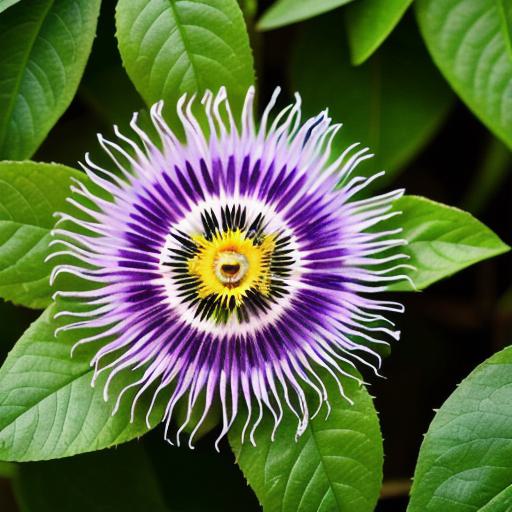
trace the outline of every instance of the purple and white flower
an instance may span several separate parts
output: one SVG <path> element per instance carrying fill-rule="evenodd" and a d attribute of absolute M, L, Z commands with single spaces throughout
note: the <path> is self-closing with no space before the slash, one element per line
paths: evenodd
<path fill-rule="evenodd" d="M 54 232 L 59 255 L 72 256 L 74 262 L 57 264 L 51 279 L 64 272 L 101 285 L 99 289 L 56 292 L 89 307 L 59 312 L 74 319 L 61 330 L 93 328 L 95 333 L 78 340 L 75 346 L 99 340 L 101 346 L 93 359 L 94 378 L 107 371 L 104 395 L 107 400 L 111 382 L 119 373 L 142 367 L 142 375 L 117 395 L 116 411 L 126 390 L 136 387 L 132 405 L 132 420 L 142 393 L 153 392 L 150 408 L 143 412 L 148 420 L 156 400 L 165 400 L 165 437 L 178 402 L 186 405 L 186 419 L 176 432 L 177 443 L 195 408 L 201 407 L 189 444 L 215 402 L 221 405 L 222 419 L 218 441 L 226 434 L 239 414 L 245 418 L 243 431 L 254 443 L 254 433 L 264 414 L 272 414 L 276 430 L 287 407 L 298 417 L 297 435 L 303 432 L 312 414 L 305 396 L 309 388 L 329 410 L 328 393 L 319 372 L 334 379 L 344 397 L 343 378 L 356 378 L 346 369 L 358 362 L 378 369 L 380 358 L 374 346 L 400 336 L 383 314 L 402 311 L 402 305 L 370 297 L 372 293 L 384 291 L 388 283 L 403 279 L 400 230 L 377 230 L 376 225 L 396 214 L 391 203 L 402 195 L 402 189 L 362 200 L 354 197 L 383 173 L 368 178 L 352 175 L 358 163 L 373 156 L 355 143 L 334 159 L 331 154 L 331 143 L 340 126 L 332 123 L 326 111 L 302 123 L 300 98 L 270 119 L 279 91 L 274 93 L 257 126 L 253 114 L 254 89 L 248 90 L 240 122 L 232 116 L 224 88 L 217 95 L 207 92 L 201 101 L 207 123 L 201 125 L 193 113 L 194 98 L 181 97 L 176 111 L 185 132 L 184 142 L 171 130 L 162 117 L 162 101 L 151 108 L 151 118 L 160 140 L 156 143 L 138 126 L 135 114 L 130 125 L 140 141 L 134 142 L 115 129 L 118 144 L 99 137 L 100 144 L 118 167 L 114 172 L 95 165 L 86 154 L 84 169 L 93 185 L 76 182 L 70 202 L 77 208 L 77 216 L 63 214 Z"/>

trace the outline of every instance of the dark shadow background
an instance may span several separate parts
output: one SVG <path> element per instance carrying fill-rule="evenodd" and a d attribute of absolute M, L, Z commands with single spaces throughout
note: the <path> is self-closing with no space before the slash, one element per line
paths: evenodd
<path fill-rule="evenodd" d="M 399 300 L 406 304 L 406 314 L 398 320 L 402 327 L 402 339 L 393 345 L 391 356 L 385 361 L 382 372 L 386 379 L 376 379 L 368 375 L 381 419 L 385 450 L 385 479 L 382 498 L 376 511 L 402 512 L 406 509 L 409 480 L 412 476 L 421 441 L 434 414 L 463 378 L 489 356 L 512 342 L 512 299 L 508 305 L 503 298 L 512 283 L 512 259 L 506 255 L 474 266 L 418 294 L 400 294 Z M 55 161 L 74 165 L 85 151 L 96 147 L 95 132 L 108 130 L 109 114 L 125 116 L 125 102 L 137 109 L 142 104 L 121 70 L 118 55 L 106 49 L 114 47 L 112 17 L 113 3 L 106 2 L 94 51 L 78 96 L 35 156 L 34 160 Z M 229 448 L 225 446 L 220 455 L 213 451 L 209 437 L 202 440 L 193 455 L 163 445 L 158 429 L 144 438 L 144 444 L 159 476 L 162 490 L 173 510 L 193 511 L 260 511 L 255 498 L 235 464 Z M 397 178 L 397 183 L 406 187 L 408 193 L 418 194 L 452 205 L 461 205 L 484 155 L 490 138 L 488 131 L 460 102 L 456 104 L 437 135 Z M 289 48 L 293 43 L 296 26 L 255 36 L 254 43 L 262 57 L 258 60 L 262 105 L 277 83 L 287 85 L 286 74 Z M 478 217 L 507 242 L 512 243 L 512 175 L 509 171 Z M 1 358 L 38 313 L 6 304 L 0 304 L 2 327 Z M 0 511 L 13 512 L 18 510 L 8 481 L 0 479 Z M 116 102 L 112 98 L 121 90 L 129 92 Z"/>

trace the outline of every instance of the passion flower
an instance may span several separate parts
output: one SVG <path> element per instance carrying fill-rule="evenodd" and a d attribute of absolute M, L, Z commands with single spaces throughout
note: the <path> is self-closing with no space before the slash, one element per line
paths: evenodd
<path fill-rule="evenodd" d="M 404 192 L 399 190 L 369 198 L 354 197 L 382 173 L 368 178 L 352 175 L 357 164 L 373 155 L 354 144 L 331 159 L 331 143 L 340 126 L 332 123 L 326 111 L 302 123 L 300 98 L 269 120 L 279 92 L 275 92 L 257 127 L 253 115 L 254 89 L 248 90 L 240 122 L 233 118 L 224 88 L 217 95 L 207 92 L 201 101 L 206 123 L 200 124 L 193 112 L 194 98 L 181 97 L 176 110 L 185 135 L 182 141 L 162 119 L 162 102 L 153 105 L 150 116 L 161 141 L 155 143 L 137 123 L 136 114 L 130 125 L 140 141 L 134 142 L 115 129 L 119 144 L 99 137 L 100 144 L 116 164 L 117 170 L 101 169 L 86 156 L 84 167 L 91 184 L 76 182 L 70 202 L 76 207 L 77 215 L 62 214 L 54 233 L 60 250 L 52 255 L 72 256 L 75 263 L 59 263 L 51 276 L 66 272 L 97 284 L 100 289 L 56 292 L 88 307 L 76 312 L 73 307 L 58 314 L 73 318 L 62 330 L 93 328 L 95 334 L 79 339 L 75 346 L 99 340 L 101 346 L 93 359 L 94 377 L 108 371 L 104 392 L 105 400 L 115 375 L 142 368 L 142 373 L 117 396 L 116 411 L 125 391 L 136 386 L 131 412 L 134 418 L 137 401 L 145 391 L 153 394 L 146 422 L 158 396 L 165 400 L 165 438 L 178 401 L 186 407 L 185 421 L 177 430 L 177 440 L 198 406 L 189 444 L 215 402 L 219 403 L 223 418 L 218 441 L 228 432 L 239 413 L 245 416 L 242 437 L 248 432 L 251 442 L 266 409 L 274 417 L 274 433 L 287 407 L 298 417 L 297 435 L 301 435 L 311 415 L 306 397 L 307 388 L 318 394 L 320 405 L 329 403 L 324 376 L 334 379 L 343 395 L 343 378 L 357 378 L 347 369 L 357 361 L 376 368 L 381 360 L 373 346 L 400 335 L 382 313 L 402 311 L 401 304 L 370 298 L 371 293 L 384 291 L 388 282 L 402 279 L 399 230 L 378 230 L 376 225 L 396 214 L 391 205 Z"/>

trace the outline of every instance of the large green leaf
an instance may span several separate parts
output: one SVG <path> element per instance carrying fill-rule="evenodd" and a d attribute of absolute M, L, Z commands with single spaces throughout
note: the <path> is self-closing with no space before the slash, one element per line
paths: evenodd
<path fill-rule="evenodd" d="M 512 500 L 512 346 L 496 354 L 478 367 L 465 379 L 437 413 L 421 446 L 408 512 L 510 512 Z"/>
<path fill-rule="evenodd" d="M 452 97 L 444 82 L 429 61 L 429 57 L 423 48 L 415 27 L 412 23 L 403 23 L 392 35 L 383 47 L 368 62 L 358 67 L 351 66 L 348 50 L 340 33 L 341 18 L 334 14 L 309 22 L 295 48 L 292 65 L 292 84 L 303 96 L 303 107 L 306 113 L 312 115 L 328 107 L 335 121 L 345 123 L 335 141 L 335 150 L 339 152 L 356 141 L 368 146 L 377 157 L 364 163 L 359 170 L 367 175 L 385 169 L 388 179 L 405 165 L 426 143 L 442 121 L 450 106 Z"/>
<path fill-rule="evenodd" d="M 92 46 L 100 4 L 100 0 L 26 0 L 0 15 L 0 159 L 24 159 L 32 155 L 70 103 L 76 91 Z"/>
<path fill-rule="evenodd" d="M 354 402 L 353 406 L 341 397 L 338 388 L 326 379 L 332 411 L 326 420 L 324 411 L 310 421 L 305 433 L 295 442 L 297 420 L 292 414 L 285 414 L 274 441 L 270 441 L 273 423 L 271 418 L 266 417 L 256 434 L 256 448 L 248 443 L 241 444 L 241 421 L 230 434 L 230 441 L 239 465 L 266 512 L 283 511 L 308 512 L 313 510 L 321 512 L 373 512 L 378 497 L 382 478 L 383 451 L 378 419 L 372 400 L 365 388 L 351 380 L 345 383 L 345 391 Z"/>
<path fill-rule="evenodd" d="M 413 0 L 360 0 L 347 7 L 345 21 L 350 45 L 352 62 L 357 65 L 362 63 L 370 57 L 389 35 L 400 20 L 407 9 L 411 4 Z"/>
<path fill-rule="evenodd" d="M 82 179 L 85 174 L 61 165 L 30 162 L 0 162 L 0 297 L 28 307 L 41 308 L 50 303 L 52 291 L 49 282 L 51 265 L 43 261 L 49 252 L 50 231 L 55 223 L 54 212 L 67 210 L 66 198 L 70 192 L 71 178 Z"/>
<path fill-rule="evenodd" d="M 262 30 L 267 30 L 287 25 L 313 17 L 337 8 L 352 1 L 352 0 L 277 0 L 263 15 L 258 24 L 258 28 Z"/>
<path fill-rule="evenodd" d="M 0 13 L 4 11 L 9 7 L 10 7 L 20 1 L 21 0 L 0 0 Z"/>
<path fill-rule="evenodd" d="M 395 203 L 394 208 L 403 213 L 382 223 L 382 229 L 393 229 L 402 228 L 403 232 L 399 235 L 408 241 L 408 245 L 402 248 L 402 252 L 410 256 L 408 263 L 416 268 L 416 270 L 404 270 L 414 282 L 417 289 L 422 289 L 473 264 L 508 251 L 509 247 L 493 232 L 467 212 L 417 196 L 404 196 Z M 411 286 L 406 281 L 389 287 L 394 290 L 411 290 Z"/>
<path fill-rule="evenodd" d="M 201 93 L 208 89 L 216 91 L 222 86 L 226 86 L 229 97 L 236 109 L 240 108 L 248 88 L 254 81 L 253 61 L 243 17 L 236 0 L 119 0 L 117 8 L 117 35 L 121 54 L 126 70 L 143 98 L 150 104 L 162 99 L 166 101 L 169 117 L 174 116 L 176 102 L 183 93 Z"/>
<path fill-rule="evenodd" d="M 495 134 L 512 148 L 512 3 L 507 0 L 418 0 L 415 4 L 421 31 L 434 60 L 454 89 L 474 112 Z"/>
<path fill-rule="evenodd" d="M 146 510 L 153 512 L 163 512 L 167 510 L 152 467 L 143 448 L 134 443 L 117 449 L 81 455 L 61 460 L 25 463 L 19 466 L 15 489 L 22 512 L 106 512 L 110 511 L 139 512 Z"/>
<path fill-rule="evenodd" d="M 95 386 L 91 386 L 93 371 L 89 363 L 97 347 L 86 346 L 78 348 L 72 358 L 69 351 L 81 332 L 61 333 L 57 340 L 53 334 L 59 322 L 52 320 L 57 308 L 51 305 L 26 332 L 11 351 L 0 371 L 0 460 L 17 461 L 44 460 L 69 456 L 79 453 L 96 450 L 122 443 L 146 433 L 145 413 L 149 397 L 143 398 L 138 405 L 140 414 L 135 415 L 134 422 L 130 423 L 130 408 L 134 393 L 127 392 L 117 413 L 112 415 L 115 400 L 120 390 L 137 376 L 130 373 L 118 376 L 112 383 L 109 401 L 105 402 L 102 395 L 105 377 L 98 379 Z M 151 418 L 152 426 L 161 418 L 163 404 L 158 403 Z"/>

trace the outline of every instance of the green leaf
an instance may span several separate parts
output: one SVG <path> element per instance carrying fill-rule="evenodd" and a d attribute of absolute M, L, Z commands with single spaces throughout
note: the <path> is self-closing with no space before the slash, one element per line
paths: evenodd
<path fill-rule="evenodd" d="M 168 510 L 165 505 L 152 467 L 142 446 L 131 444 L 114 450 L 108 450 L 55 461 L 33 462 L 20 465 L 15 488 L 22 512 L 101 512 L 110 511 L 139 512 L 145 510 L 153 512 L 163 512 Z"/>
<path fill-rule="evenodd" d="M 0 162 L 0 297 L 28 307 L 43 308 L 51 302 L 52 291 L 49 282 L 51 265 L 43 261 L 49 253 L 50 231 L 55 223 L 54 212 L 68 210 L 66 199 L 70 192 L 71 178 L 83 179 L 85 174 L 61 165 L 30 162 Z"/>
<path fill-rule="evenodd" d="M 383 170 L 387 173 L 386 178 L 379 180 L 381 186 L 398 172 L 429 140 L 444 118 L 452 102 L 452 95 L 430 62 L 412 23 L 402 23 L 381 49 L 364 65 L 357 67 L 351 66 L 347 48 L 340 33 L 341 18 L 333 14 L 308 23 L 296 46 L 292 61 L 292 86 L 302 94 L 304 114 L 313 115 L 328 107 L 334 121 L 345 123 L 335 141 L 334 150 L 339 154 L 352 143 L 359 142 L 370 147 L 377 157 L 365 162 L 358 170 L 367 175 Z"/>
<path fill-rule="evenodd" d="M 6 10 L 6 9 L 19 2 L 21 0 L 0 0 L 0 13 Z"/>
<path fill-rule="evenodd" d="M 464 380 L 436 414 L 422 445 L 416 470 L 408 512 L 509 512 L 512 501 L 512 397 L 512 346 L 493 356 L 478 367 Z"/>
<path fill-rule="evenodd" d="M 369 58 L 386 39 L 398 23 L 407 9 L 411 4 L 413 0 L 360 0 L 347 7 L 345 21 L 350 46 L 352 63 L 356 65 L 361 64 Z"/>
<path fill-rule="evenodd" d="M 350 379 L 344 383 L 345 391 L 354 402 L 353 406 L 342 398 L 337 387 L 329 377 L 325 383 L 328 389 L 332 411 L 326 420 L 324 411 L 310 421 L 305 433 L 295 442 L 297 423 L 295 416 L 285 413 L 282 423 L 277 431 L 275 440 L 271 442 L 272 418 L 265 417 L 256 434 L 256 448 L 248 443 L 241 444 L 241 422 L 231 431 L 229 439 L 239 465 L 266 512 L 282 511 L 307 512 L 313 510 L 321 512 L 372 512 L 378 499 L 382 478 L 383 450 L 378 418 L 371 398 L 365 388 Z"/>
<path fill-rule="evenodd" d="M 125 442 L 141 435 L 148 430 L 144 420 L 149 397 L 143 397 L 138 403 L 138 411 L 145 411 L 135 415 L 134 422 L 130 423 L 130 408 L 135 392 L 127 392 L 116 415 L 112 415 L 115 400 L 120 390 L 136 378 L 137 374 L 130 373 L 120 375 L 112 381 L 109 401 L 104 401 L 103 396 L 104 377 L 97 380 L 95 387 L 91 386 L 93 370 L 88 363 L 97 349 L 88 345 L 79 348 L 70 356 L 71 346 L 81 337 L 78 330 L 62 333 L 56 340 L 54 332 L 59 323 L 53 319 L 56 309 L 54 304 L 28 329 L 9 354 L 0 372 L 0 460 L 16 461 L 44 460 L 69 456 L 79 453 L 97 450 Z M 150 424 L 154 425 L 162 418 L 163 404 L 157 403 Z"/>
<path fill-rule="evenodd" d="M 117 35 L 124 66 L 139 92 L 149 105 L 163 98 L 167 105 L 167 110 L 174 118 L 176 102 L 183 93 L 201 93 L 208 89 L 216 91 L 222 86 L 226 86 L 230 100 L 236 110 L 241 108 L 248 87 L 254 83 L 253 61 L 243 17 L 236 0 L 119 0 L 117 8 Z"/>
<path fill-rule="evenodd" d="M 512 4 L 506 0 L 418 0 L 415 4 L 419 25 L 428 48 L 434 60 L 453 88 L 475 114 L 499 137 L 512 149 Z"/>
<path fill-rule="evenodd" d="M 497 235 L 467 212 L 417 196 L 405 196 L 394 203 L 394 209 L 403 213 L 384 222 L 380 225 L 383 230 L 402 228 L 403 232 L 399 235 L 408 241 L 408 245 L 402 248 L 402 252 L 410 256 L 408 263 L 417 269 L 404 271 L 414 282 L 418 291 L 473 264 L 508 251 L 509 247 L 499 239 Z M 411 287 L 406 281 L 388 287 L 393 290 L 411 291 Z"/>
<path fill-rule="evenodd" d="M 511 508 L 510 508 L 512 501 L 512 485 L 511 485 L 505 489 L 498 495 L 490 501 L 483 507 L 478 512 L 510 512 Z"/>
<path fill-rule="evenodd" d="M 276 28 L 294 23 L 317 16 L 321 14 L 335 9 L 352 1 L 353 0 L 277 0 L 263 15 L 258 24 L 259 30 L 267 30 Z"/>
<path fill-rule="evenodd" d="M 2 72 L 0 83 L 0 159 L 20 160 L 31 156 L 69 105 L 76 91 L 92 46 L 100 4 L 100 0 L 27 0 L 13 7 L 0 16 L 0 68 Z"/>

